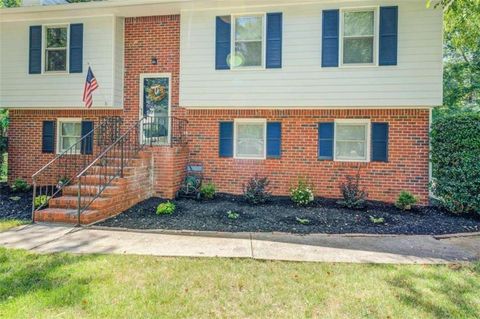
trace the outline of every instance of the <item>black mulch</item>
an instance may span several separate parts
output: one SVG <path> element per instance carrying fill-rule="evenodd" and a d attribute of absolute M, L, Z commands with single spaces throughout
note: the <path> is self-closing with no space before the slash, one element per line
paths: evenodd
<path fill-rule="evenodd" d="M 0 219 L 10 219 L 27 220 L 25 221 L 31 220 L 32 194 L 32 192 L 27 192 L 23 193 L 15 192 L 11 191 L 10 187 L 5 183 L 0 183 Z"/>
<path fill-rule="evenodd" d="M 141 229 L 185 230 L 206 231 L 237 232 L 284 232 L 305 234 L 310 233 L 359 233 L 382 234 L 442 234 L 472 232 L 480 232 L 480 216 L 456 216 L 435 207 L 417 208 L 409 212 L 402 212 L 393 206 L 380 203 L 369 203 L 365 209 L 359 210 L 345 209 L 332 200 L 319 200 L 309 207 L 304 208 L 296 207 L 286 198 L 275 198 L 268 204 L 253 206 L 246 204 L 241 197 L 222 195 L 211 201 L 197 201 L 190 199 L 182 199 L 174 201 L 177 207 L 176 212 L 172 215 L 157 216 L 155 212 L 158 204 L 165 201 L 158 198 L 152 198 L 133 207 L 124 213 L 98 224 L 100 226 Z M 239 219 L 230 219 L 226 216 L 228 211 L 234 211 L 240 214 Z M 374 224 L 369 217 L 384 218 L 385 224 Z M 301 225 L 297 218 L 310 220 L 308 225 Z"/>

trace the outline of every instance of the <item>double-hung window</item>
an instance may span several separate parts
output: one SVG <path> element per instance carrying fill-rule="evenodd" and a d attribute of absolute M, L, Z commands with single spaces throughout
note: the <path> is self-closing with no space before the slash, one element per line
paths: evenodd
<path fill-rule="evenodd" d="M 335 143 L 334 147 L 335 151 L 335 155 L 334 159 L 340 161 L 369 161 L 370 159 L 369 153 L 370 143 L 370 120 L 337 120 L 335 123 Z"/>
<path fill-rule="evenodd" d="M 68 26 L 46 26 L 45 29 L 45 52 L 44 50 L 45 65 L 44 66 L 45 72 L 67 72 L 68 46 Z"/>
<path fill-rule="evenodd" d="M 376 9 L 366 9 L 362 10 L 344 10 L 342 13 L 342 38 L 341 42 L 342 52 L 342 65 L 372 65 L 376 64 L 376 53 L 377 49 L 376 40 Z"/>
<path fill-rule="evenodd" d="M 69 149 L 74 145 L 81 139 L 82 133 L 82 123 L 81 119 L 60 119 L 58 122 L 58 152 L 61 153 Z M 78 146 L 78 149 L 72 150 L 72 153 L 80 153 L 80 146 Z"/>
<path fill-rule="evenodd" d="M 245 120 L 239 119 L 235 121 L 234 146 L 234 153 L 236 158 L 255 159 L 266 159 L 266 120 L 262 119 L 254 120 L 256 119 L 251 119 Z"/>
<path fill-rule="evenodd" d="M 259 15 L 237 16 L 233 16 L 234 24 L 232 42 L 232 47 L 233 57 L 231 60 L 233 68 L 260 68 L 264 66 L 264 54 L 265 15 L 260 13 Z"/>

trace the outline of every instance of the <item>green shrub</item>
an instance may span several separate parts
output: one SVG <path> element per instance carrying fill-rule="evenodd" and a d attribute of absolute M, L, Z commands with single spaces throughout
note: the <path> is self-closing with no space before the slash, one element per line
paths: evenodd
<path fill-rule="evenodd" d="M 16 179 L 12 185 L 11 187 L 14 192 L 25 192 L 29 191 L 31 187 L 25 180 L 21 179 Z"/>
<path fill-rule="evenodd" d="M 241 215 L 237 212 L 233 211 L 228 211 L 227 214 L 227 218 L 235 220 L 239 218 L 240 216 Z"/>
<path fill-rule="evenodd" d="M 370 216 L 370 221 L 374 224 L 385 224 L 385 219 L 382 217 L 376 218 L 378 217 Z"/>
<path fill-rule="evenodd" d="M 342 195 L 344 199 L 337 202 L 341 205 L 350 208 L 358 209 L 364 207 L 366 203 L 366 199 L 368 195 L 364 190 L 360 189 L 360 175 L 358 172 L 355 177 L 351 176 L 346 176 L 346 181 L 340 185 Z"/>
<path fill-rule="evenodd" d="M 211 182 L 201 186 L 200 191 L 202 197 L 209 200 L 214 198 L 216 193 L 216 189 L 215 185 Z"/>
<path fill-rule="evenodd" d="M 256 175 L 251 178 L 247 184 L 243 186 L 244 192 L 243 190 L 245 200 L 249 203 L 254 205 L 263 203 L 267 202 L 270 198 L 271 194 L 269 191 L 269 186 L 270 182 L 267 177 L 260 178 Z"/>
<path fill-rule="evenodd" d="M 34 206 L 36 209 L 39 208 L 45 208 L 48 206 L 48 202 L 50 199 L 50 197 L 45 195 L 43 195 L 35 197 L 34 202 Z"/>
<path fill-rule="evenodd" d="M 297 186 L 290 189 L 291 200 L 295 203 L 300 206 L 305 206 L 309 204 L 314 201 L 314 195 L 312 190 L 311 189 L 304 180 L 300 179 Z"/>
<path fill-rule="evenodd" d="M 176 205 L 175 204 L 168 201 L 169 202 L 161 203 L 157 208 L 156 214 L 159 215 L 170 215 L 174 213 L 176 209 Z"/>
<path fill-rule="evenodd" d="M 463 114 L 448 116 L 435 121 L 432 127 L 431 137 L 433 174 L 434 180 L 432 184 L 432 190 L 435 196 L 439 198 L 443 206 L 453 213 L 462 214 L 476 212 L 480 214 L 480 114 L 467 113 Z"/>
<path fill-rule="evenodd" d="M 396 207 L 402 210 L 411 210 L 412 206 L 416 204 L 417 202 L 417 198 L 409 192 L 405 191 L 402 191 L 399 196 L 396 202 Z"/>
<path fill-rule="evenodd" d="M 308 225 L 310 224 L 310 220 L 308 219 L 296 217 L 296 220 L 299 224 L 304 225 Z"/>

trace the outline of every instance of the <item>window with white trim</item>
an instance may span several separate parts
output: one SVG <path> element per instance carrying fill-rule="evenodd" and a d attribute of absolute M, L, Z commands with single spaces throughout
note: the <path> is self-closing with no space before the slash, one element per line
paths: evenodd
<path fill-rule="evenodd" d="M 259 14 L 260 15 L 238 16 L 233 16 L 233 24 L 232 49 L 233 55 L 231 62 L 233 68 L 256 68 L 264 66 L 264 45 L 265 23 L 265 15 Z"/>
<path fill-rule="evenodd" d="M 364 10 L 346 10 L 342 12 L 342 64 L 347 65 L 372 65 L 376 63 L 376 9 L 366 9 Z"/>
<path fill-rule="evenodd" d="M 58 139 L 58 153 L 61 153 L 69 149 L 74 145 L 81 139 L 82 133 L 82 119 L 62 119 L 58 121 L 58 135 L 57 133 Z M 79 144 L 78 149 L 72 150 L 72 153 L 80 153 L 80 146 Z"/>
<path fill-rule="evenodd" d="M 45 63 L 45 72 L 67 72 L 68 42 L 68 30 L 67 26 L 46 26 L 45 29 L 45 49 L 44 53 Z"/>
<path fill-rule="evenodd" d="M 234 141 L 234 153 L 236 158 L 253 159 L 266 159 L 266 120 L 250 120 L 235 120 Z"/>
<path fill-rule="evenodd" d="M 369 141 L 370 129 L 370 121 L 366 120 L 353 120 L 337 121 L 335 123 L 334 159 L 337 161 L 370 161 L 369 151 L 370 145 Z"/>

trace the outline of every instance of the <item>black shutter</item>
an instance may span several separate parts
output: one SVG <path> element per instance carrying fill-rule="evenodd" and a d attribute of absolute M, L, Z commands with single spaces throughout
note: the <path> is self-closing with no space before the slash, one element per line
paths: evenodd
<path fill-rule="evenodd" d="M 219 156 L 222 157 L 233 157 L 233 122 L 221 122 L 219 126 Z"/>
<path fill-rule="evenodd" d="M 42 42 L 42 26 L 30 26 L 29 45 L 29 74 L 40 74 L 41 70 Z"/>
<path fill-rule="evenodd" d="M 91 121 L 83 121 L 82 124 L 81 131 L 82 135 L 81 148 L 81 154 L 88 155 L 94 154 L 93 153 L 93 140 L 94 136 L 93 135 L 94 123 Z"/>
<path fill-rule="evenodd" d="M 266 68 L 282 68 L 282 24 L 283 17 L 282 13 L 267 13 L 267 31 L 266 54 Z"/>
<path fill-rule="evenodd" d="M 398 37 L 398 9 L 397 5 L 392 7 L 381 7 L 380 10 L 379 52 L 379 65 L 385 66 L 390 65 L 397 65 Z"/>
<path fill-rule="evenodd" d="M 69 68 L 71 73 L 83 73 L 83 24 L 70 24 L 70 54 L 69 58 L 70 64 Z"/>
<path fill-rule="evenodd" d="M 216 63 L 216 70 L 226 70 L 230 69 L 229 61 L 228 60 L 230 55 L 231 47 L 231 16 L 220 16 L 216 18 L 216 50 L 215 48 L 216 55 L 215 59 Z"/>
<path fill-rule="evenodd" d="M 388 162 L 389 127 L 389 123 L 372 123 L 372 156 L 371 160 L 381 162 Z"/>
<path fill-rule="evenodd" d="M 339 10 L 323 10 L 322 29 L 322 67 L 338 67 L 339 63 Z"/>
<path fill-rule="evenodd" d="M 45 153 L 54 153 L 55 151 L 55 121 L 45 121 L 43 122 L 42 135 L 42 152 Z"/>

